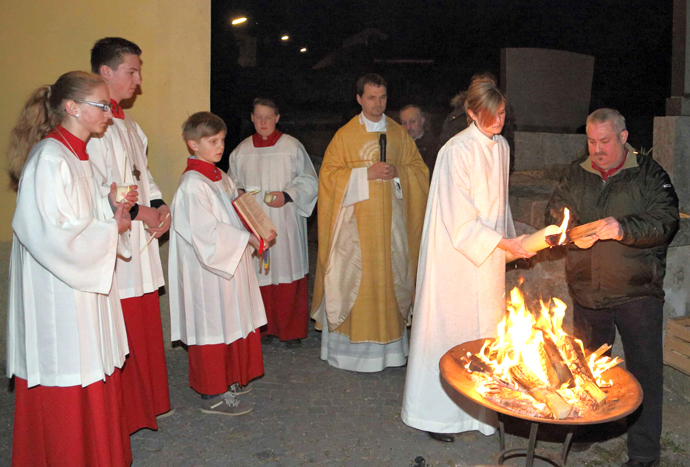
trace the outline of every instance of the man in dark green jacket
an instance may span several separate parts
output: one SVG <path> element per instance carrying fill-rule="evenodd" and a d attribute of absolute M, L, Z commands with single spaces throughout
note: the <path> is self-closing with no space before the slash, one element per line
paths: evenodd
<path fill-rule="evenodd" d="M 659 464 L 662 420 L 663 379 L 662 332 L 664 291 L 663 287 L 667 248 L 679 226 L 678 199 L 667 173 L 650 157 L 637 154 L 626 143 L 628 135 L 623 117 L 614 109 L 598 109 L 587 118 L 587 129 L 589 156 L 574 162 L 564 173 L 557 185 L 547 208 L 547 224 L 559 223 L 567 206 L 571 214 L 570 227 L 598 221 L 596 233 L 567 246 L 566 279 L 574 304 L 575 336 L 581 338 L 588 349 L 594 350 L 605 343 L 613 344 L 616 326 L 622 339 L 627 369 L 640 381 L 644 394 L 641 408 L 629 417 L 628 444 L 628 460 L 623 467 L 654 466 Z"/>

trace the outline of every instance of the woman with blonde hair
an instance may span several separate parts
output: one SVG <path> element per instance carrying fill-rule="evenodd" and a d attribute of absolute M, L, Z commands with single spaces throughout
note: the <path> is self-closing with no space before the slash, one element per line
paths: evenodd
<path fill-rule="evenodd" d="M 506 140 L 500 134 L 504 124 L 506 99 L 492 80 L 476 80 L 469 86 L 464 105 L 470 126 L 449 140 L 439 152 L 428 199 L 420 253 L 409 359 L 402 414 L 403 422 L 425 432 L 438 441 L 452 442 L 454 433 L 476 430 L 490 436 L 496 429 L 495 415 L 451 390 L 446 392 L 441 384 L 438 362 L 445 352 L 459 343 L 496 335 L 497 327 L 505 312 L 505 256 L 508 251 L 516 257 L 533 256 L 520 246 L 521 237 L 516 239 L 508 199 L 509 149 Z"/>
<path fill-rule="evenodd" d="M 122 401 L 119 373 L 128 349 L 122 312 L 113 282 L 116 254 L 128 255 L 126 232 L 131 224 L 127 208 L 137 200 L 136 185 L 122 202 L 116 203 L 116 186 L 111 187 L 110 195 L 102 198 L 94 181 L 85 143 L 92 133 L 103 133 L 111 117 L 108 88 L 99 76 L 83 72 L 70 72 L 61 76 L 54 85 L 40 87 L 29 98 L 12 133 L 8 156 L 11 185 L 19 193 L 12 225 L 14 231 L 10 267 L 7 355 L 7 376 L 15 379 L 15 411 L 12 465 L 130 465 L 131 453 L 128 432 L 120 413 Z"/>

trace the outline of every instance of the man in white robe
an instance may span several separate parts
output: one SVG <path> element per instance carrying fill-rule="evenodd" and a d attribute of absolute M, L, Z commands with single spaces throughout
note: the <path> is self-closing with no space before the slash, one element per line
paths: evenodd
<path fill-rule="evenodd" d="M 87 146 L 94 169 L 94 175 L 105 193 L 113 182 L 119 185 L 138 185 L 139 201 L 131 211 L 133 221 L 131 230 L 132 258 L 126 261 L 118 257 L 116 271 L 130 348 L 127 364 L 122 372 L 123 386 L 127 401 L 126 412 L 131 434 L 142 428 L 157 429 L 156 416 L 171 413 L 158 290 L 164 283 L 158 240 L 149 241 L 151 235 L 159 238 L 170 226 L 170 210 L 162 199 L 162 193 L 148 170 L 147 138 L 137 123 L 119 105 L 121 101 L 132 97 L 141 81 L 141 50 L 136 44 L 121 38 L 109 38 L 98 40 L 91 52 L 92 71 L 101 75 L 109 89 L 113 115 L 112 123 L 104 134 L 92 137 Z"/>

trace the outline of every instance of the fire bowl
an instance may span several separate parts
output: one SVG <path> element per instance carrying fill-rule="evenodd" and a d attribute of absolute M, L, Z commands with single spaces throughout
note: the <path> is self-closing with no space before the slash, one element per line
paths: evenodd
<path fill-rule="evenodd" d="M 637 380 L 626 370 L 617 366 L 604 373 L 603 378 L 607 380 L 611 379 L 615 382 L 611 388 L 601 388 L 607 395 L 607 399 L 598 409 L 578 418 L 567 418 L 562 420 L 529 416 L 498 405 L 484 398 L 476 391 L 471 372 L 464 368 L 463 358 L 468 352 L 475 354 L 480 351 L 485 341 L 494 339 L 480 339 L 464 343 L 454 347 L 444 354 L 439 363 L 441 375 L 451 386 L 461 394 L 479 404 L 494 411 L 525 420 L 542 423 L 565 425 L 584 425 L 597 424 L 614 421 L 623 418 L 636 410 L 642 402 L 643 392 Z"/>

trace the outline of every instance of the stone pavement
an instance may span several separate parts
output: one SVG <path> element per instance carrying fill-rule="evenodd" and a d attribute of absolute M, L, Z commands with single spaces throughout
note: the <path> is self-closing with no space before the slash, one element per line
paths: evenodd
<path fill-rule="evenodd" d="M 141 430 L 131 437 L 135 466 L 355 466 L 411 466 L 416 456 L 424 456 L 428 466 L 473 466 L 495 462 L 498 449 L 498 435 L 486 437 L 476 432 L 464 433 L 454 444 L 444 444 L 431 440 L 423 433 L 408 427 L 401 422 L 400 413 L 406 368 L 389 369 L 377 374 L 360 374 L 334 369 L 319 359 L 320 335 L 312 329 L 301 348 L 290 350 L 278 341 L 264 346 L 265 376 L 254 383 L 254 392 L 244 396 L 256 406 L 248 416 L 232 417 L 202 414 L 199 410 L 199 396 L 187 386 L 187 360 L 185 348 L 178 347 L 167 350 L 171 396 L 176 412 L 170 417 L 159 420 L 159 431 Z M 668 392 L 665 403 L 664 466 L 690 465 L 690 424 L 690 403 Z M 571 453 L 568 465 L 615 466 L 625 459 L 624 435 L 595 446 L 586 453 Z M 11 454 L 13 395 L 3 389 L 0 393 L 0 465 L 9 465 Z M 514 446 L 526 446 L 527 426 L 521 423 L 514 423 L 508 428 L 515 433 L 507 441 Z M 557 454 L 558 444 L 549 442 L 538 445 Z M 524 460 L 514 458 L 509 465 L 524 465 Z"/>

